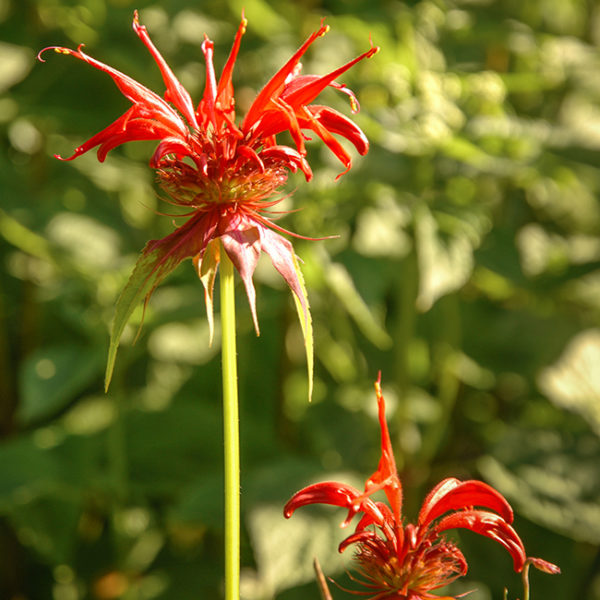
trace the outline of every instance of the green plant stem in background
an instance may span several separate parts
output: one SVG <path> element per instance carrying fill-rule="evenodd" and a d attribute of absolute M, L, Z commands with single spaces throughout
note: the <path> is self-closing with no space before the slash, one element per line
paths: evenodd
<path fill-rule="evenodd" d="M 526 561 L 525 565 L 522 572 L 522 580 L 524 589 L 524 593 L 523 600 L 530 600 L 529 581 L 529 572 L 530 562 Z"/>
<path fill-rule="evenodd" d="M 234 272 L 233 264 L 221 245 L 220 279 L 222 343 L 223 414 L 224 418 L 224 467 L 225 519 L 225 600 L 239 600 L 240 544 L 240 491 L 239 428 L 235 313 Z"/>

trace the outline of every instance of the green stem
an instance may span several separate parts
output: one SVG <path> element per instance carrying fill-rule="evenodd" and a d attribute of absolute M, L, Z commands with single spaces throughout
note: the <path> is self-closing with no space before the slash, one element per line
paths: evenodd
<path fill-rule="evenodd" d="M 523 600 L 530 600 L 529 577 L 529 570 L 530 562 L 527 560 L 522 571 L 522 578 L 524 590 L 524 595 Z"/>
<path fill-rule="evenodd" d="M 221 245 L 220 260 L 221 324 L 222 332 L 222 359 L 224 438 L 225 524 L 225 600 L 239 600 L 240 548 L 240 483 L 239 428 L 237 374 L 234 275 L 233 264 Z"/>

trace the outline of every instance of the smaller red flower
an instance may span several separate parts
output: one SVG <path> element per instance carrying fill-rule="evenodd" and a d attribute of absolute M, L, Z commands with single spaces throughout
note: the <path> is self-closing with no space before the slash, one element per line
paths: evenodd
<path fill-rule="evenodd" d="M 455 543 L 446 539 L 443 533 L 449 529 L 464 528 L 493 539 L 502 545 L 512 557 L 515 571 L 526 573 L 530 564 L 547 573 L 559 573 L 560 569 L 555 565 L 538 558 L 527 557 L 522 541 L 512 526 L 513 511 L 506 499 L 492 487 L 482 482 L 473 480 L 463 481 L 453 478 L 444 479 L 429 492 L 420 510 L 416 524 L 403 524 L 402 507 L 402 486 L 397 472 L 389 433 L 385 419 L 385 405 L 379 378 L 375 385 L 381 434 L 381 458 L 377 469 L 367 480 L 363 492 L 343 483 L 324 482 L 311 485 L 297 492 L 284 506 L 284 516 L 289 519 L 297 508 L 309 504 L 322 503 L 347 508 L 348 514 L 341 526 L 346 527 L 357 513 L 362 515 L 353 533 L 339 544 L 339 552 L 344 551 L 348 546 L 355 545 L 355 556 L 362 579 L 356 579 L 369 590 L 358 593 L 374 600 L 455 600 L 449 596 L 440 597 L 429 592 L 447 585 L 468 572 L 467 561 Z M 388 503 L 373 500 L 369 496 L 383 489 Z"/>

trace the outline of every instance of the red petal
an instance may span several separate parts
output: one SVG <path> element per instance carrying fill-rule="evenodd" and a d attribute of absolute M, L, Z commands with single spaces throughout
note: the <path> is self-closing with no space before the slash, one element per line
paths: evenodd
<path fill-rule="evenodd" d="M 157 168 L 161 159 L 168 154 L 174 154 L 178 156 L 191 156 L 193 160 L 195 158 L 193 150 L 188 145 L 178 138 L 169 137 L 162 140 L 156 149 L 149 164 L 154 168 Z"/>
<path fill-rule="evenodd" d="M 259 156 L 250 146 L 244 145 L 237 145 L 237 153 L 250 160 L 254 162 L 262 174 L 265 170 L 263 162 Z"/>
<path fill-rule="evenodd" d="M 300 507 L 312 504 L 326 504 L 348 508 L 354 516 L 359 508 L 354 506 L 355 502 L 362 494 L 360 491 L 348 485 L 335 482 L 321 482 L 306 487 L 295 493 L 292 497 L 286 504 L 283 511 L 286 518 L 290 518 L 295 511 Z"/>
<path fill-rule="evenodd" d="M 132 119 L 131 115 L 135 112 L 135 107 L 131 107 L 126 113 L 106 128 L 75 149 L 75 151 L 71 156 L 64 158 L 57 156 L 60 160 L 72 160 L 99 145 L 98 154 L 98 159 L 101 163 L 104 161 L 108 152 L 118 145 L 131 141 L 136 141 L 160 139 L 171 133 L 171 131 L 163 127 L 162 123 L 149 119 Z"/>
<path fill-rule="evenodd" d="M 339 174 L 338 177 L 345 173 L 351 168 L 352 162 L 350 156 L 336 138 L 322 125 L 320 121 L 311 114 L 307 107 L 302 108 L 303 115 L 298 115 L 298 120 L 301 127 L 310 129 L 315 132 L 328 147 L 344 165 L 346 169 L 343 173 Z"/>
<path fill-rule="evenodd" d="M 274 267 L 282 276 L 295 295 L 297 296 L 305 312 L 305 317 L 308 310 L 294 264 L 294 252 L 292 244 L 286 239 L 263 226 L 259 228 L 262 250 L 269 255 Z"/>
<path fill-rule="evenodd" d="M 358 531 L 345 539 L 338 545 L 338 551 L 341 553 L 349 546 L 356 543 L 368 545 L 372 550 L 376 551 L 382 549 L 382 539 L 378 537 L 376 533 L 372 531 Z M 383 557 L 385 556 L 385 552 L 378 552 Z"/>
<path fill-rule="evenodd" d="M 314 105 L 306 107 L 311 113 L 326 129 L 332 133 L 340 135 L 352 142 L 359 154 L 364 155 L 369 151 L 369 143 L 367 138 L 361 129 L 349 118 L 335 110 L 326 106 Z"/>
<path fill-rule="evenodd" d="M 284 162 L 288 168 L 294 172 L 296 172 L 297 168 L 299 167 L 305 175 L 307 181 L 312 180 L 312 172 L 308 163 L 304 157 L 297 151 L 290 147 L 282 145 L 277 145 L 262 149 L 258 155 L 264 160 L 272 159 Z"/>
<path fill-rule="evenodd" d="M 459 528 L 465 528 L 490 538 L 501 544 L 512 555 L 515 571 L 520 572 L 525 565 L 526 557 L 523 543 L 514 529 L 499 515 L 485 511 L 471 510 L 466 510 L 451 514 L 441 519 L 435 527 L 437 533 L 450 529 Z"/>
<path fill-rule="evenodd" d="M 220 104 L 220 110 L 225 111 L 228 115 L 230 119 L 234 119 L 234 93 L 232 81 L 232 73 L 240 46 L 242 37 L 246 31 L 247 22 L 242 11 L 242 19 L 238 28 L 230 54 L 221 74 L 218 84 L 216 94 L 217 103 Z"/>
<path fill-rule="evenodd" d="M 311 34 L 307 40 L 302 45 L 285 64 L 267 83 L 259 93 L 250 108 L 242 124 L 242 129 L 246 134 L 258 120 L 269 105 L 272 99 L 277 98 L 284 88 L 288 76 L 294 72 L 302 56 L 313 43 L 317 39 L 326 33 L 330 27 L 322 25 L 319 29 Z"/>
<path fill-rule="evenodd" d="M 285 100 L 291 105 L 295 107 L 311 103 L 319 94 L 323 90 L 342 74 L 348 70 L 357 63 L 364 59 L 369 58 L 379 51 L 379 47 L 371 47 L 369 50 L 349 62 L 326 75 L 310 80 L 305 80 L 301 86 L 290 92 L 285 91 Z"/>
<path fill-rule="evenodd" d="M 244 284 L 251 310 L 256 333 L 258 335 L 260 334 L 256 310 L 256 295 L 252 278 L 260 256 L 260 236 L 256 227 L 240 228 L 243 226 L 237 226 L 222 233 L 220 238 L 225 250 L 239 273 Z"/>
<path fill-rule="evenodd" d="M 384 522 L 384 516 L 376 504 L 358 490 L 345 484 L 334 482 L 322 482 L 305 487 L 294 495 L 284 506 L 284 517 L 289 518 L 297 508 L 311 504 L 326 504 L 348 508 L 348 514 L 340 527 L 346 527 L 357 513 L 362 512 L 370 515 L 373 523 L 381 526 Z"/>
<path fill-rule="evenodd" d="M 183 121 L 175 111 L 159 96 L 135 80 L 115 69 L 85 54 L 80 45 L 77 51 L 66 48 L 54 47 L 45 49 L 53 49 L 59 53 L 73 56 L 108 74 L 113 80 L 119 89 L 135 106 L 135 117 L 153 118 L 158 121 L 171 131 L 171 135 L 178 134 L 183 137 L 187 136 L 188 129 Z"/>
<path fill-rule="evenodd" d="M 278 100 L 277 103 L 273 103 L 274 108 L 264 112 L 259 119 L 254 127 L 248 143 L 257 140 L 263 140 L 284 131 L 288 130 L 296 145 L 297 151 L 304 156 L 306 153 L 301 127 L 298 120 L 298 116 L 290 106 Z"/>
<path fill-rule="evenodd" d="M 204 95 L 198 107 L 197 112 L 200 117 L 200 125 L 205 128 L 210 122 L 216 127 L 215 101 L 216 103 L 217 86 L 213 62 L 213 54 L 214 44 L 206 35 L 201 47 L 205 58 L 206 70 L 206 75 Z"/>
<path fill-rule="evenodd" d="M 560 574 L 561 570 L 558 566 L 554 564 L 539 558 L 529 557 L 528 556 L 527 561 L 537 569 L 546 573 L 551 574 Z"/>
<path fill-rule="evenodd" d="M 146 27 L 139 25 L 138 12 L 134 10 L 133 29 L 152 55 L 160 70 L 167 89 L 165 96 L 168 101 L 172 102 L 194 128 L 198 129 L 198 124 L 196 118 L 193 104 L 190 95 L 175 76 L 170 68 L 162 56 L 152 42 L 147 32 Z"/>
<path fill-rule="evenodd" d="M 365 493 L 371 494 L 380 489 L 384 489 L 397 523 L 401 523 L 402 493 L 402 486 L 398 476 L 390 437 L 385 416 L 385 402 L 382 394 L 380 385 L 381 379 L 380 373 L 375 385 L 378 408 L 378 415 L 381 433 L 381 457 L 377 469 L 366 482 L 365 489 Z"/>
<path fill-rule="evenodd" d="M 374 524 L 377 525 L 381 525 L 382 520 L 379 515 L 374 515 L 371 511 L 362 517 L 358 523 L 355 529 L 357 532 L 365 529 L 369 526 Z M 389 506 L 382 502 L 374 502 L 375 505 L 381 513 L 384 522 L 389 522 L 394 528 L 396 524 L 395 517 Z"/>
<path fill-rule="evenodd" d="M 419 515 L 418 522 L 420 526 L 427 525 L 446 512 L 479 506 L 495 511 L 501 515 L 502 519 L 508 523 L 513 523 L 513 512 L 511 507 L 504 497 L 492 487 L 480 481 L 471 480 L 462 482 L 453 478 L 444 480 L 431 490 L 424 502 Z"/>

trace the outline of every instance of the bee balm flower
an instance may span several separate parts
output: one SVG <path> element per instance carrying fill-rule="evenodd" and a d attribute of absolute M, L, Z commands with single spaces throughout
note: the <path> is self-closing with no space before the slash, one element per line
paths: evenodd
<path fill-rule="evenodd" d="M 430 592 L 446 585 L 467 573 L 467 561 L 457 546 L 442 535 L 449 529 L 464 528 L 493 539 L 503 546 L 512 557 L 515 571 L 526 574 L 530 564 L 547 573 L 560 573 L 558 566 L 538 558 L 527 557 L 521 540 L 512 526 L 513 510 L 502 495 L 490 486 L 480 481 L 460 481 L 454 478 L 445 479 L 431 490 L 420 509 L 416 524 L 404 524 L 402 512 L 402 486 L 397 472 L 390 438 L 385 418 L 385 405 L 378 379 L 376 386 L 379 419 L 381 430 L 381 458 L 377 469 L 366 482 L 364 492 L 338 482 L 317 483 L 299 491 L 285 504 L 284 515 L 288 519 L 297 508 L 310 504 L 321 503 L 347 508 L 348 514 L 341 527 L 347 526 L 356 514 L 362 515 L 353 533 L 340 544 L 339 552 L 354 544 L 356 550 L 355 557 L 362 580 L 357 580 L 369 590 L 361 594 L 375 600 L 454 600 L 449 596 L 440 597 Z M 383 489 L 388 503 L 371 500 L 370 495 Z"/>
<path fill-rule="evenodd" d="M 278 233 L 290 233 L 270 221 L 268 209 L 279 201 L 274 196 L 285 182 L 289 171 L 302 171 L 308 181 L 313 175 L 306 158 L 304 129 L 313 131 L 343 164 L 345 174 L 352 166 L 351 158 L 336 136 L 349 140 L 361 155 L 367 154 L 369 144 L 363 132 L 350 119 L 328 106 L 312 103 L 327 86 L 337 89 L 350 96 L 353 113 L 359 109 L 353 92 L 335 80 L 358 62 L 375 54 L 379 48 L 374 47 L 325 76 L 300 75 L 300 59 L 314 42 L 328 31 L 328 26 L 321 25 L 274 75 L 258 94 L 241 123 L 237 124 L 232 79 L 233 68 L 248 21 L 242 18 L 228 59 L 218 80 L 213 65 L 213 42 L 205 36 L 202 48 L 206 63 L 206 82 L 203 96 L 197 107 L 152 42 L 145 28 L 134 12 L 133 28 L 156 62 L 166 87 L 164 98 L 117 70 L 87 55 L 80 45 L 77 50 L 52 46 L 41 51 L 38 58 L 47 50 L 72 56 L 109 75 L 132 106 L 113 123 L 78 147 L 73 154 L 62 160 L 72 160 L 97 147 L 98 161 L 103 161 L 110 150 L 127 142 L 139 140 L 158 140 L 158 144 L 149 165 L 156 170 L 158 181 L 173 203 L 185 209 L 188 220 L 165 238 L 148 242 L 119 301 L 112 333 L 107 376 L 109 380 L 119 339 L 130 315 L 142 298 L 147 302 L 155 287 L 184 259 L 191 258 L 204 285 L 208 317 L 212 335 L 212 295 L 222 247 L 243 279 L 257 334 L 259 330 L 255 304 L 255 291 L 252 278 L 261 252 L 265 252 L 293 292 L 306 338 L 311 335 L 307 298 L 292 244 Z M 278 144 L 277 135 L 289 131 L 293 146 Z"/>

